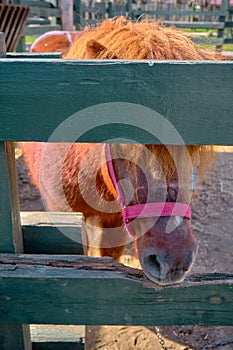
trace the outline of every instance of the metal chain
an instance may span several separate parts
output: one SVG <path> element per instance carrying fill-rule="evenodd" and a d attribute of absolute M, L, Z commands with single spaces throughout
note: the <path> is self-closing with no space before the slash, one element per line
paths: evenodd
<path fill-rule="evenodd" d="M 227 339 L 222 341 L 218 341 L 208 345 L 205 345 L 203 348 L 203 350 L 206 350 L 211 348 L 220 346 L 224 345 L 231 344 L 233 343 L 233 338 L 229 339 Z M 160 327 L 156 326 L 154 328 L 158 339 L 162 349 L 165 350 L 169 350 L 165 344 L 165 342 L 162 335 L 162 331 L 161 331 Z M 187 350 L 190 349 L 188 346 Z"/>
<path fill-rule="evenodd" d="M 160 344 L 163 350 L 168 350 L 167 345 L 166 347 L 165 342 L 162 336 L 162 332 L 160 328 L 157 326 L 153 327 L 155 328 L 156 334 L 158 338 Z"/>

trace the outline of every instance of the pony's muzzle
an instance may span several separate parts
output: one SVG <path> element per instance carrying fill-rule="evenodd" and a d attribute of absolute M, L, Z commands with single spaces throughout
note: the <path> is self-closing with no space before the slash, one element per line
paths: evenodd
<path fill-rule="evenodd" d="M 191 252 L 187 253 L 182 259 L 177 258 L 173 260 L 168 256 L 151 248 L 144 250 L 141 257 L 141 263 L 143 271 L 147 278 L 152 281 L 161 285 L 165 285 L 182 282 L 185 276 L 185 275 L 190 268 L 194 259 L 194 254 Z"/>

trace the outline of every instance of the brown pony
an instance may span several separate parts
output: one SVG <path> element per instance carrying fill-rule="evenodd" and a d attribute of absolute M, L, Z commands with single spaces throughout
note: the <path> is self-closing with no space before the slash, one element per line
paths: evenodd
<path fill-rule="evenodd" d="M 66 54 L 67 54 L 75 38 L 78 34 L 78 32 L 58 31 L 52 31 L 44 34 L 37 38 L 32 45 L 30 49 L 30 52 L 61 52 L 63 58 Z"/>
<path fill-rule="evenodd" d="M 117 200 L 120 191 L 126 205 L 133 206 L 146 203 L 173 203 L 177 201 L 188 204 L 191 200 L 192 192 L 191 188 L 193 168 L 198 162 L 199 173 L 206 163 L 207 148 L 203 146 L 168 146 L 164 145 L 112 144 L 108 149 L 111 159 L 111 170 L 105 144 L 26 143 L 22 145 L 25 160 L 33 180 L 40 190 L 48 211 L 75 211 L 83 213 L 85 226 L 87 251 L 90 256 L 113 256 L 117 261 L 124 252 L 124 247 L 128 240 L 128 230 L 122 217 L 124 209 Z M 213 53 L 208 53 L 198 50 L 186 36 L 174 28 L 168 28 L 156 22 L 143 21 L 134 23 L 121 17 L 113 20 L 106 20 L 95 28 L 87 28 L 80 37 L 76 38 L 66 58 L 87 59 L 176 59 L 186 60 L 213 59 L 219 58 Z M 196 243 L 191 230 L 190 220 L 184 214 L 168 215 L 163 216 L 137 217 L 129 221 L 130 233 L 134 235 L 136 253 L 146 276 L 154 282 L 163 285 L 182 281 L 186 273 L 190 268 L 196 253 Z M 114 172 L 117 180 L 121 180 L 117 186 L 110 171 Z"/>

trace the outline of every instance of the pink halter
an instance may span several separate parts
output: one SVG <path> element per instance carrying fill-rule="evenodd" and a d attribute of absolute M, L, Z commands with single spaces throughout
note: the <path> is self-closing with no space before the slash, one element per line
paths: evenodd
<path fill-rule="evenodd" d="M 133 235 L 129 227 L 131 219 L 140 218 L 152 217 L 169 216 L 179 216 L 184 217 L 191 220 L 191 210 L 190 205 L 184 203 L 170 202 L 156 202 L 152 203 L 138 204 L 130 206 L 126 206 L 123 193 L 121 188 L 118 183 L 115 172 L 113 166 L 110 149 L 110 144 L 106 144 L 106 148 L 105 148 L 107 164 L 109 173 L 118 195 L 118 200 L 122 208 L 122 215 L 124 224 L 128 232 Z"/>

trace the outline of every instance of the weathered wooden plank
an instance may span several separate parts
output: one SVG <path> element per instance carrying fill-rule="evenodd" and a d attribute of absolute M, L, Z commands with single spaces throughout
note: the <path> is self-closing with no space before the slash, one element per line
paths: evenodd
<path fill-rule="evenodd" d="M 61 124 L 66 128 L 52 140 L 56 141 L 75 140 L 88 142 L 93 141 L 99 142 L 120 137 L 129 139 L 144 143 L 161 143 L 155 136 L 158 124 L 153 124 L 154 111 L 158 113 L 172 124 L 187 144 L 233 144 L 232 132 L 233 82 L 233 65 L 232 61 L 220 62 L 135 61 L 80 61 L 21 59 L 2 59 L 0 67 L 1 109 L 1 121 L 0 140 L 25 140 L 46 141 L 58 126 L 71 116 L 80 111 L 91 106 L 87 111 L 78 114 L 75 125 L 71 123 Z M 168 143 L 179 143 L 180 140 L 170 139 L 168 131 L 163 133 L 168 136 L 161 142 Z M 132 105 L 128 105 L 133 103 L 133 113 L 129 112 Z M 151 114 L 147 122 L 147 113 Z M 27 122 L 30 115 L 30 123 Z"/>
<path fill-rule="evenodd" d="M 120 264 L 112 263 L 110 258 L 98 263 L 96 259 L 79 257 L 25 256 L 1 255 L 0 280 L 1 286 L 0 307 L 2 311 L 0 322 L 4 324 L 8 322 L 19 323 L 85 324 L 94 325 L 102 324 L 143 325 L 169 325 L 192 324 L 227 325 L 233 325 L 232 315 L 233 311 L 233 275 L 218 274 L 190 277 L 181 286 L 157 287 L 144 279 L 141 272 L 135 269 L 126 268 Z"/>
<path fill-rule="evenodd" d="M 190 28 L 194 29 L 198 28 L 203 29 L 220 29 L 224 28 L 224 23 L 222 22 L 193 22 L 175 21 L 163 21 L 163 25 L 164 24 L 167 26 L 171 26 L 171 25 L 175 26 L 179 28 Z"/>
<path fill-rule="evenodd" d="M 16 168 L 15 155 L 15 144 L 12 142 L 5 142 L 5 150 L 6 154 L 7 170 L 9 187 L 8 187 L 10 199 L 11 213 L 11 220 L 12 224 L 11 225 L 13 233 L 14 249 L 16 253 L 22 253 L 24 252 L 22 235 L 20 217 L 20 212 L 19 201 L 18 188 Z"/>
<path fill-rule="evenodd" d="M 82 254 L 83 250 L 82 243 L 81 229 L 82 223 L 82 215 L 75 213 L 57 213 L 35 212 L 21 212 L 21 220 L 25 253 L 40 254 Z"/>

